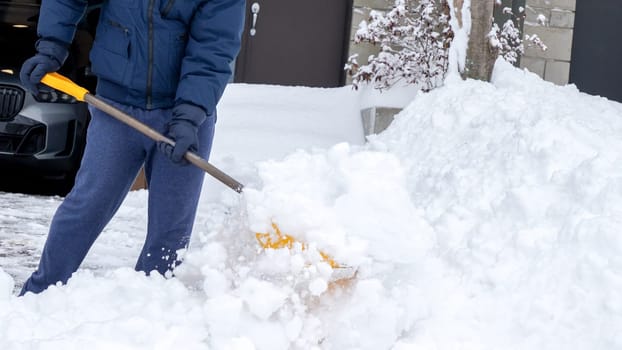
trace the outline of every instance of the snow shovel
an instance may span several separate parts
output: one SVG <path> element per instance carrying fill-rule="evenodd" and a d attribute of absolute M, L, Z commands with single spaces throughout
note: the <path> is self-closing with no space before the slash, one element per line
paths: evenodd
<path fill-rule="evenodd" d="M 166 137 L 147 125 L 91 94 L 88 90 L 76 84 L 66 77 L 57 73 L 47 73 L 40 82 L 51 87 L 74 97 L 79 101 L 84 102 L 93 106 L 133 128 L 157 142 L 161 141 L 174 146 L 174 141 Z M 200 168 L 224 184 L 238 193 L 242 193 L 244 186 L 240 183 L 193 152 L 189 151 L 185 153 L 185 159 L 192 164 Z M 295 238 L 289 235 L 282 233 L 276 224 L 272 223 L 273 233 L 256 233 L 256 238 L 262 248 L 269 248 L 274 249 L 287 248 L 291 249 L 296 242 Z M 321 258 L 333 268 L 337 268 L 341 267 L 327 254 L 320 251 Z M 300 243 L 303 249 L 307 249 L 307 245 Z"/>
<path fill-rule="evenodd" d="M 130 116 L 93 95 L 86 89 L 76 84 L 69 79 L 57 73 L 48 73 L 42 78 L 41 82 L 55 89 L 63 92 L 74 97 L 79 101 L 85 102 L 103 111 L 140 132 L 157 142 L 161 141 L 174 146 L 174 141 L 159 133 L 150 127 Z M 215 178 L 235 191 L 241 193 L 244 187 L 241 183 L 237 181 L 193 152 L 186 152 L 185 157 L 187 161 L 200 168 Z"/>

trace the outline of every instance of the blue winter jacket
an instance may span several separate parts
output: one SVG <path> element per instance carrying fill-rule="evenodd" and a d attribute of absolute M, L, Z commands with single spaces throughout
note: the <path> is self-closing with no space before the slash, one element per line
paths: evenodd
<path fill-rule="evenodd" d="M 231 74 L 230 65 L 239 51 L 241 34 L 244 20 L 245 0 L 104 0 L 93 46 L 90 55 L 93 73 L 98 77 L 97 94 L 122 103 L 147 109 L 167 108 L 180 103 L 190 103 L 204 108 L 208 114 L 213 112 Z M 72 41 L 77 24 L 86 11 L 87 0 L 42 0 L 38 29 L 40 39 L 37 45 L 38 50 L 58 58 L 61 62 L 67 57 L 63 49 Z"/>

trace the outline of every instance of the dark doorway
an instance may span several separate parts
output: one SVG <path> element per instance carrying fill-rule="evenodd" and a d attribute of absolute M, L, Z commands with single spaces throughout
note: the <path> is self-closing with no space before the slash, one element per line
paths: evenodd
<path fill-rule="evenodd" d="M 320 87 L 332 87 L 344 85 L 345 75 L 343 69 L 346 59 L 353 0 L 248 0 L 246 24 L 241 51 L 236 65 L 235 82 L 262 83 L 286 85 L 298 85 Z"/>
<path fill-rule="evenodd" d="M 570 74 L 570 82 L 575 84 L 581 91 L 595 95 L 599 95 L 622 103 L 622 47 L 619 43 L 622 32 L 619 25 L 622 21 L 622 7 L 619 0 L 577 0 L 576 7 L 576 13 Z"/>

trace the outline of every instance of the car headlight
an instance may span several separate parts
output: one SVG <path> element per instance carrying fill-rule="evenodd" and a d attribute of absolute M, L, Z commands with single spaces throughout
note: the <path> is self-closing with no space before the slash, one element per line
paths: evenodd
<path fill-rule="evenodd" d="M 35 99 L 39 102 L 46 103 L 75 103 L 78 101 L 72 96 L 56 90 L 40 90 L 38 95 L 34 95 Z"/>

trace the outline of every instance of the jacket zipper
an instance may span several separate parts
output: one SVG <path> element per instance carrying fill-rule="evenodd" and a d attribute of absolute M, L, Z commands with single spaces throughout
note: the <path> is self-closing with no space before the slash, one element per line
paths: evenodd
<path fill-rule="evenodd" d="M 150 0 L 148 7 L 148 63 L 147 82 L 146 93 L 146 109 L 152 109 L 152 90 L 153 68 L 154 44 L 154 27 L 153 23 L 154 19 L 153 16 L 154 0 Z"/>
<path fill-rule="evenodd" d="M 163 18 L 167 16 L 173 6 L 175 2 L 175 0 L 168 0 L 168 1 L 164 9 L 161 14 L 161 15 Z"/>

